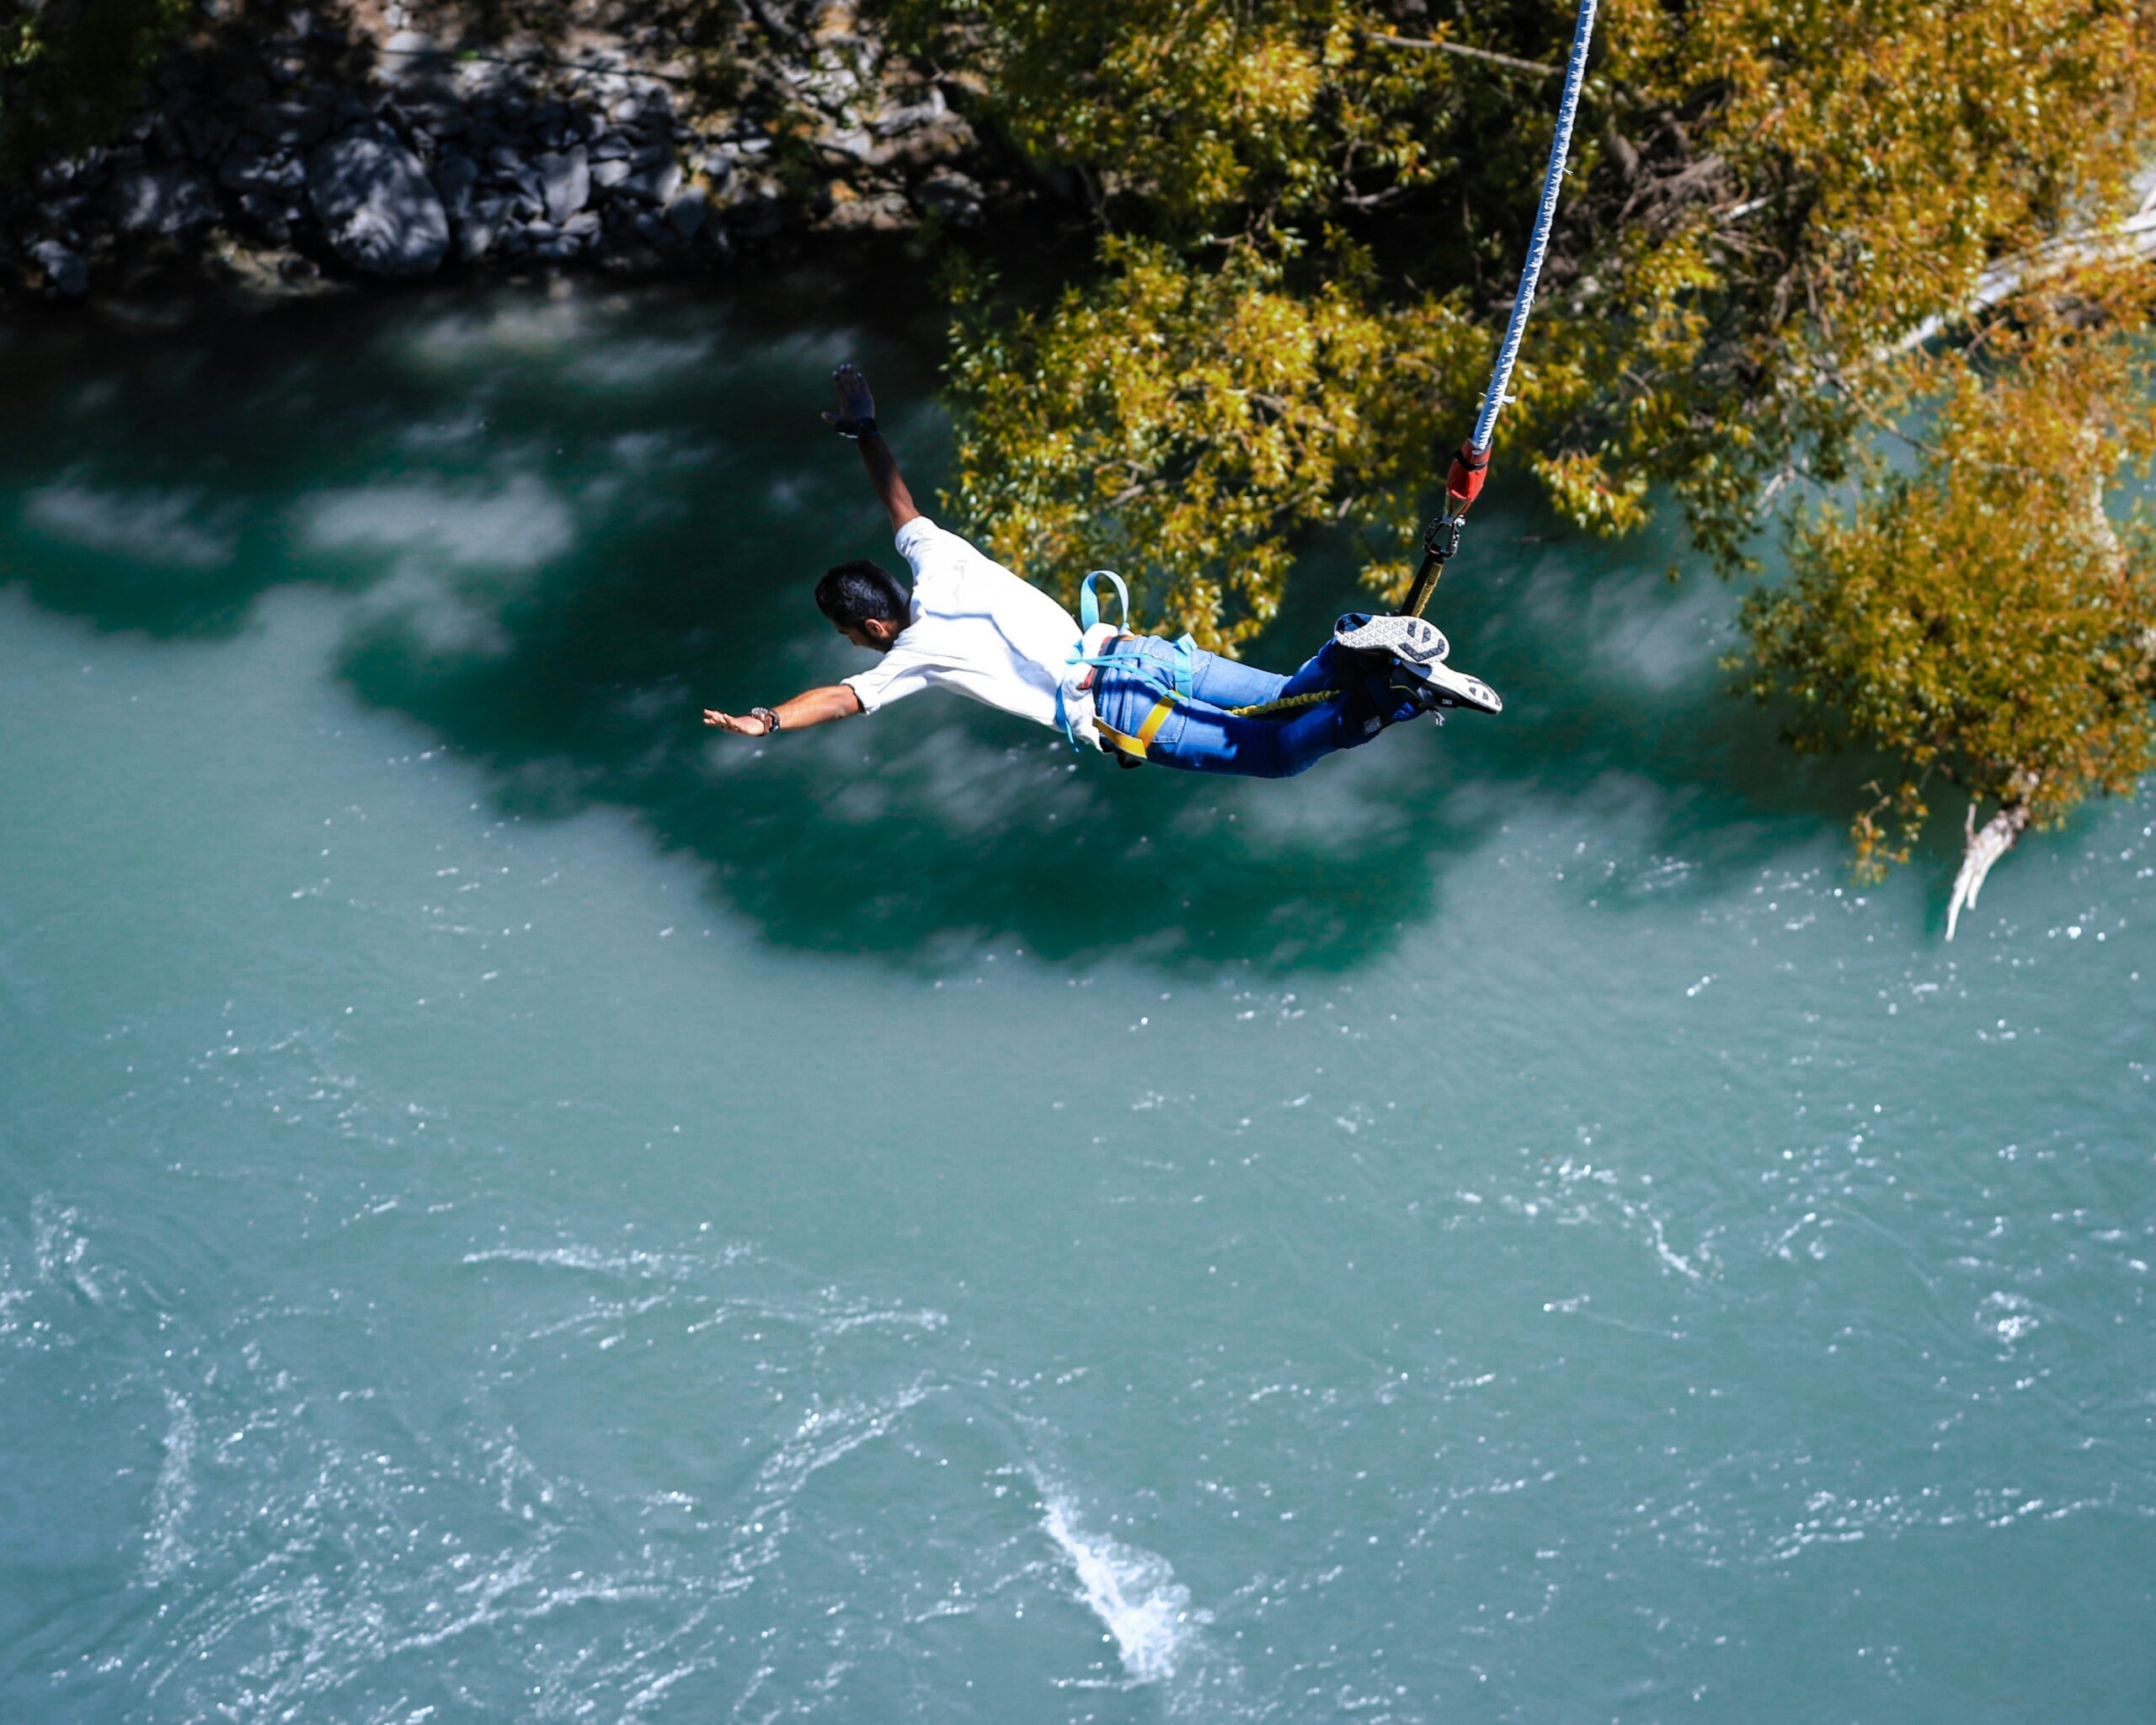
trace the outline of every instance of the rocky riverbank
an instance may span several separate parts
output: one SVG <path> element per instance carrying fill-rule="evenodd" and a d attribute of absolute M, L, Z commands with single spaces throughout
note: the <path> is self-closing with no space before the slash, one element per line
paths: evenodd
<path fill-rule="evenodd" d="M 793 232 L 974 223 L 999 192 L 972 131 L 936 83 L 889 52 L 845 4 L 748 0 L 738 18 L 712 4 L 651 19 L 586 5 L 544 15 L 544 29 L 488 13 L 323 4 L 211 14 L 157 72 L 138 111 L 111 146 L 42 164 L 8 194 L 0 248 L 16 289 L 61 300 L 125 287 L 178 268 L 206 268 L 257 290 L 305 293 L 344 280 L 432 278 L 464 271 L 588 270 L 641 276 L 715 268 L 737 249 Z"/>

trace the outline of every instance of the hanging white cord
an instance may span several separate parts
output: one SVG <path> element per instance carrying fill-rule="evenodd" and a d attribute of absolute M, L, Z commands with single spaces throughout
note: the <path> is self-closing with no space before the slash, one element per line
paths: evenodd
<path fill-rule="evenodd" d="M 1492 449 L 1497 418 L 1502 407 L 1543 264 L 1569 149 L 1577 102 L 1585 73 L 1597 0 L 1582 0 L 1547 170 L 1534 227 L 1504 339 L 1470 441 L 1470 451 L 1480 457 Z"/>

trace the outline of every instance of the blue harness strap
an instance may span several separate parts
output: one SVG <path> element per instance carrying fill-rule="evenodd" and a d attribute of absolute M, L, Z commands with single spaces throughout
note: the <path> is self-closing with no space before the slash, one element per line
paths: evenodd
<path fill-rule="evenodd" d="M 1113 653 L 1091 657 L 1085 653 L 1085 637 L 1102 623 L 1101 606 L 1097 583 L 1104 579 L 1113 585 L 1118 610 L 1118 628 L 1127 632 L 1129 626 L 1129 602 L 1127 585 L 1118 574 L 1107 570 L 1089 571 L 1081 584 L 1080 596 L 1081 633 L 1065 664 L 1097 667 L 1134 665 L 1142 662 L 1135 653 Z M 1059 682 L 1056 692 L 1056 718 L 1073 750 L 1082 752 L 1084 747 L 1076 737 L 1074 722 L 1069 712 L 1062 682 Z"/>
<path fill-rule="evenodd" d="M 1118 603 L 1119 622 L 1126 631 L 1129 628 L 1129 601 L 1127 585 L 1119 574 L 1109 570 L 1096 570 L 1088 573 L 1082 581 L 1080 597 L 1081 628 L 1087 633 L 1102 623 L 1098 591 L 1096 584 L 1104 578 L 1113 585 Z M 1072 662 L 1087 662 L 1075 659 Z M 1082 637 L 1080 649 L 1082 654 Z"/>
<path fill-rule="evenodd" d="M 1173 643 L 1174 656 L 1171 664 L 1171 672 L 1175 690 L 1178 697 L 1187 702 L 1194 699 L 1193 686 L 1195 657 L 1198 649 L 1193 636 L 1187 632 Z"/>
<path fill-rule="evenodd" d="M 1080 594 L 1081 638 L 1065 663 L 1102 669 L 1120 669 L 1141 676 L 1152 676 L 1151 665 L 1143 654 L 1130 649 L 1089 655 L 1085 653 L 1085 638 L 1102 624 L 1101 595 L 1097 584 L 1104 579 L 1113 586 L 1118 609 L 1116 626 L 1120 633 L 1129 633 L 1129 598 L 1126 582 L 1113 570 L 1089 571 L 1081 584 Z M 1173 644 L 1171 676 L 1175 696 L 1186 702 L 1193 699 L 1196 643 L 1187 632 Z M 1074 750 L 1081 750 L 1061 686 L 1059 682 L 1056 697 L 1058 721 Z M 1156 732 L 1166 713 L 1156 713 L 1151 729 Z M 1096 718 L 1097 728 L 1107 730 Z"/>

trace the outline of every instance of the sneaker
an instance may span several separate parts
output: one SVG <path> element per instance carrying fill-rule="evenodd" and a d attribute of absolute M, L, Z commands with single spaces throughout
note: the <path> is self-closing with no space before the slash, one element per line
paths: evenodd
<path fill-rule="evenodd" d="M 1449 648 L 1445 637 L 1435 625 L 1419 617 L 1403 615 L 1370 616 L 1350 612 L 1337 620 L 1332 639 L 1347 650 L 1386 654 L 1406 664 L 1417 666 L 1438 664 L 1448 657 Z"/>
<path fill-rule="evenodd" d="M 1481 680 L 1440 663 L 1411 665 L 1403 662 L 1400 669 L 1420 686 L 1419 695 L 1428 708 L 1470 708 L 1495 715 L 1502 712 L 1503 702 L 1497 692 Z"/>

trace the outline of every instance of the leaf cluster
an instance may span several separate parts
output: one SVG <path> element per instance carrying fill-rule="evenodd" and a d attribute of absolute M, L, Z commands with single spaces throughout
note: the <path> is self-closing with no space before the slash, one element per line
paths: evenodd
<path fill-rule="evenodd" d="M 1396 530 L 1420 486 L 1428 451 L 1423 420 L 1432 400 L 1461 396 L 1482 356 L 1482 334 L 1454 304 L 1436 300 L 1377 311 L 1357 289 L 1366 270 L 1350 256 L 1315 291 L 1292 289 L 1278 262 L 1250 245 L 1228 248 L 1216 270 L 1197 270 L 1161 241 L 1111 236 L 1102 248 L 1116 292 L 1069 287 L 1048 313 L 1003 314 L 984 277 L 963 290 L 950 366 L 967 418 L 957 483 L 963 508 L 1010 566 L 1054 584 L 1100 564 L 1141 573 L 1150 617 L 1216 650 L 1229 650 L 1272 618 L 1289 578 L 1296 534 L 1318 526 L 1349 521 L 1383 543 L 1382 578 L 1406 585 Z"/>
<path fill-rule="evenodd" d="M 2145 522 L 2113 523 L 2105 496 L 2121 477 L 2147 474 L 2156 427 L 2145 411 L 2117 411 L 2148 396 L 2148 357 L 2061 318 L 1991 333 L 1992 373 L 1960 369 L 1910 469 L 1892 472 L 1877 450 L 1865 452 L 1854 499 L 1812 512 L 1794 537 L 1792 579 L 1750 597 L 1744 618 L 1753 654 L 1751 690 L 1792 696 L 1799 715 L 1790 738 L 1801 750 L 1849 740 L 1888 755 L 1900 772 L 1854 824 L 1860 863 L 1868 873 L 1908 857 L 1935 777 L 1960 788 L 1972 800 L 2025 807 L 2036 825 L 2053 825 L 2089 793 L 2127 794 L 2156 761 L 2156 548 Z"/>

